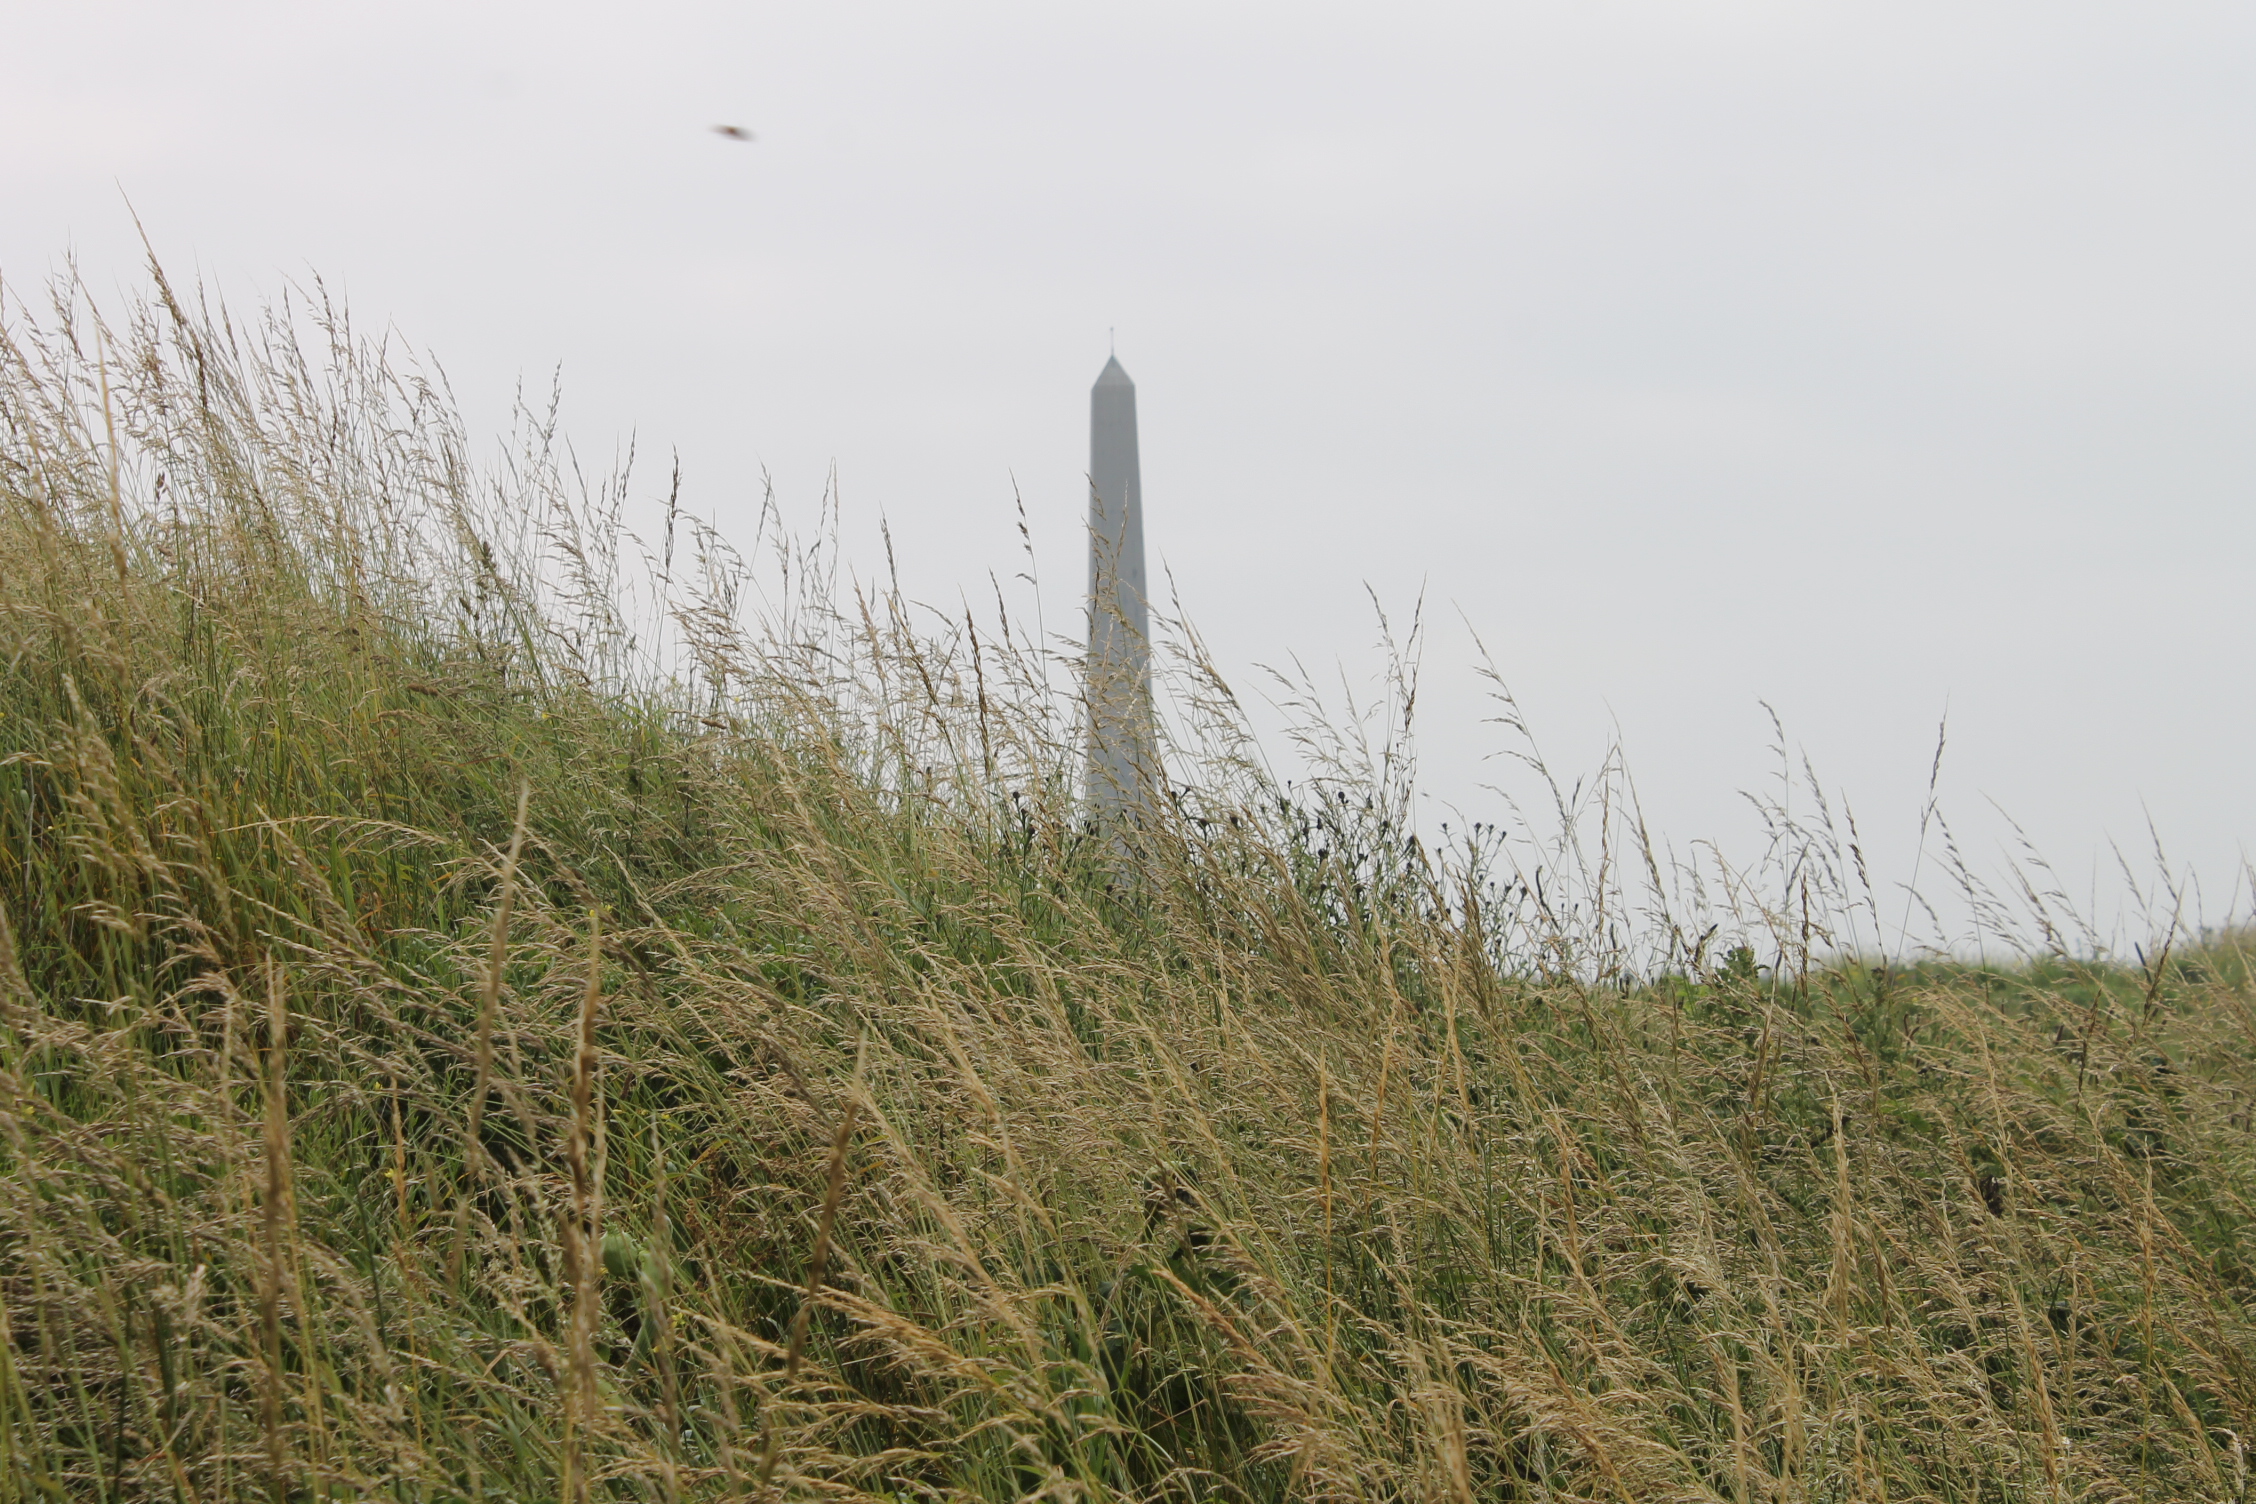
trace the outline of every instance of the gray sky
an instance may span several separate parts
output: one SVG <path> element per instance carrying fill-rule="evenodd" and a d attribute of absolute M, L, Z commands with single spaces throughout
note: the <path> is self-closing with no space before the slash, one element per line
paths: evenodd
<path fill-rule="evenodd" d="M 1149 548 L 1230 670 L 1291 659 L 1366 682 L 1379 666 L 1365 585 L 1401 614 L 1424 592 L 1431 623 L 1422 749 L 1435 798 L 1493 816 L 1484 780 L 1509 781 L 1459 614 L 1485 638 L 1556 766 L 1590 770 L 1618 730 L 1652 817 L 1679 845 L 1710 835 L 1747 854 L 1755 827 L 1738 794 L 1772 772 L 1766 699 L 1831 788 L 1845 791 L 1882 869 L 1907 874 L 1938 720 L 1950 710 L 1943 805 L 1978 865 L 1999 861 L 2000 803 L 2104 913 L 2114 906 L 2110 839 L 2148 864 L 2148 818 L 2220 918 L 2256 828 L 2248 566 L 2256 551 L 2256 10 L 2229 4 L 1307 4 L 47 4 L 7 0 L 0 112 L 0 271 L 20 292 L 76 249 L 97 288 L 137 280 L 124 188 L 176 274 L 200 272 L 240 305 L 314 271 L 447 367 L 476 431 L 501 427 L 514 383 L 562 368 L 566 424 L 582 455 L 680 450 L 692 507 L 747 535 L 760 468 L 808 523 L 835 462 L 855 558 L 874 574 L 888 517 L 910 592 L 943 603 L 1017 568 L 1013 476 L 1030 507 L 1052 626 L 1070 617 L 1078 584 L 1087 395 L 1113 327 L 1140 392 Z"/>

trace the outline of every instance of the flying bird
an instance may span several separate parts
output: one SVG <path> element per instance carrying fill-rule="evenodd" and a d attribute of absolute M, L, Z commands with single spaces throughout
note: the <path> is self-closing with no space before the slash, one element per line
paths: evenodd
<path fill-rule="evenodd" d="M 753 133 L 739 126 L 724 124 L 712 126 L 712 130 L 717 134 L 729 140 L 741 142 L 751 142 L 756 139 Z"/>

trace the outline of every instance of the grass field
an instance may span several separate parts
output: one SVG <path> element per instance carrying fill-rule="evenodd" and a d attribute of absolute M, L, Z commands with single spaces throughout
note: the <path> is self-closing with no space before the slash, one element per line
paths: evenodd
<path fill-rule="evenodd" d="M 722 541 L 673 515 L 650 551 L 665 663 L 625 610 L 615 487 L 584 488 L 537 420 L 510 465 L 480 470 L 443 395 L 314 307 L 238 326 L 163 287 L 105 327 L 69 289 L 51 313 L 9 306 L 0 392 L 0 1499 L 34 1501 L 1118 1498 L 1394 1500 L 2245 1500 L 2255 1401 L 2256 996 L 2236 937 L 2169 933 L 2121 965 L 2045 929 L 2013 965 L 1877 957 L 1852 842 L 1791 830 L 1769 888 L 1695 914 L 1640 846 L 1527 872 L 1493 842 L 1436 852 L 1408 836 L 1400 778 L 1378 757 L 1285 790 L 1244 751 L 1219 682 L 1195 680 L 1175 800 L 1138 830 L 1092 835 L 1073 817 L 1071 721 L 1019 624 L 921 626 L 898 599 L 837 591 L 822 555 L 786 552 L 764 615 Z"/>

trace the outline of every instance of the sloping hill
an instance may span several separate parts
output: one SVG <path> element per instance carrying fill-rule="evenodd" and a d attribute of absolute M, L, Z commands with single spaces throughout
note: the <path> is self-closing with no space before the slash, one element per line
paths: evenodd
<path fill-rule="evenodd" d="M 661 677 L 620 613 L 613 490 L 583 491 L 541 432 L 496 479 L 476 471 L 443 397 L 318 315 L 243 329 L 160 291 L 99 334 L 82 303 L 11 324 L 0 357 L 0 988 L 0 1497 L 19 1499 L 1319 1498 L 1324 1499 L 2243 1499 L 2256 1380 L 2249 1218 L 2256 1046 L 2247 963 L 2230 939 L 2181 944 L 2140 971 L 2062 957 L 2017 967 L 1819 965 L 1828 916 L 1801 910 L 1796 944 L 1717 941 L 1639 977 L 1592 953 L 1577 901 L 1409 841 L 1384 787 L 1289 796 L 1218 760 L 1148 829 L 1101 838 L 1076 828 L 1062 778 L 1070 727 L 1021 639 L 914 633 L 899 602 L 778 613 L 748 632 L 726 548 L 683 527 L 659 560 L 679 673 Z"/>

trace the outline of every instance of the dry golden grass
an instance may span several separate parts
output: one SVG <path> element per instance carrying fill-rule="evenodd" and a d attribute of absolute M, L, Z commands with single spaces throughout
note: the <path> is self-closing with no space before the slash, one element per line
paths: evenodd
<path fill-rule="evenodd" d="M 498 478 L 478 474 L 442 395 L 358 343 L 318 305 L 248 329 L 182 306 L 165 289 L 100 334 L 73 288 L 40 318 L 10 311 L 0 382 L 0 1499 L 1290 1498 L 1376 1500 L 2245 1500 L 2256 1356 L 2249 1221 L 2256 1016 L 2239 943 L 2177 934 L 2138 968 L 2056 951 L 2009 967 L 1835 961 L 1865 929 L 1843 843 L 1793 829 L 1777 889 L 1695 916 L 1657 863 L 1633 903 L 1616 890 L 1620 852 L 1522 884 L 1487 845 L 1439 855 L 1407 839 L 1391 763 L 1351 760 L 1299 797 L 1263 782 L 1198 665 L 1182 798 L 1141 828 L 1099 840 L 1072 818 L 1070 708 L 1047 693 L 1041 642 L 968 623 L 918 634 L 901 602 L 830 594 L 821 555 L 783 554 L 788 590 L 756 628 L 720 540 L 673 524 L 653 563 L 674 675 L 659 674 L 622 614 L 615 489 L 577 490 L 538 425 Z"/>

